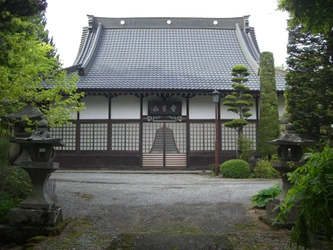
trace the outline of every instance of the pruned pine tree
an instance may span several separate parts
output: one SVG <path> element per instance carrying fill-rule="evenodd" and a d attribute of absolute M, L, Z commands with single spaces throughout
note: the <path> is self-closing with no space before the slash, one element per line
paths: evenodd
<path fill-rule="evenodd" d="M 232 93 L 226 96 L 226 101 L 222 104 L 229 107 L 228 111 L 235 113 L 239 116 L 239 118 L 223 123 L 227 127 L 235 129 L 237 132 L 238 137 L 237 140 L 237 155 L 239 156 L 243 151 L 242 147 L 244 135 L 243 134 L 243 129 L 248 123 L 247 119 L 252 115 L 250 112 L 250 107 L 253 106 L 253 102 L 251 101 L 252 95 L 247 93 L 250 89 L 243 84 L 248 81 L 247 75 L 248 77 L 250 74 L 246 66 L 242 65 L 235 65 L 232 69 L 231 75 L 233 76 L 231 80 L 233 82 L 232 86 L 234 90 Z"/>

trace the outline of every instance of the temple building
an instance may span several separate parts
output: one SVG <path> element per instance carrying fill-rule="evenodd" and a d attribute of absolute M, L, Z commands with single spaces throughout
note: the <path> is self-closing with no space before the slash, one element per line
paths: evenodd
<path fill-rule="evenodd" d="M 68 73 L 76 73 L 80 76 L 77 83 L 78 91 L 85 92 L 85 97 L 81 99 L 87 107 L 71 124 L 51 129 L 53 137 L 63 138 L 66 147 L 58 147 L 55 161 L 60 162 L 61 169 L 147 169 L 152 168 L 207 169 L 209 164 L 214 162 L 216 132 L 219 139 L 219 163 L 235 157 L 237 132 L 224 126 L 225 122 L 237 118 L 237 114 L 227 111 L 228 107 L 222 104 L 226 95 L 232 92 L 231 70 L 234 65 L 242 64 L 248 68 L 250 75 L 245 85 L 249 87 L 255 104 L 251 109 L 252 116 L 248 119 L 249 123 L 245 128 L 244 135 L 252 141 L 252 150 L 256 150 L 259 96 L 260 90 L 259 66 L 260 52 L 253 27 L 249 27 L 249 16 L 230 18 L 107 18 L 88 15 L 88 27 L 84 28 L 76 60 L 71 67 L 66 68 Z M 280 116 L 284 109 L 283 93 L 285 82 L 283 70 L 276 70 L 276 81 Z M 217 114 L 211 95 L 214 90 L 220 91 L 220 101 Z"/>

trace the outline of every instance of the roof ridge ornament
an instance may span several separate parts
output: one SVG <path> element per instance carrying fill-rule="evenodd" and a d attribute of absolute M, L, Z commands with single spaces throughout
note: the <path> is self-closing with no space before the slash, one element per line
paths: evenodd
<path fill-rule="evenodd" d="M 91 48 L 84 61 L 80 67 L 79 65 L 79 75 L 81 76 L 85 76 L 89 70 L 93 62 L 94 58 L 96 55 L 100 41 L 103 28 L 103 27 L 102 23 L 99 23 L 94 40 L 92 42 Z"/>
<path fill-rule="evenodd" d="M 91 15 L 87 15 L 88 17 L 89 29 L 95 29 L 100 22 L 102 23 L 105 28 L 109 29 L 130 28 L 128 29 L 137 28 L 169 28 L 171 27 L 175 29 L 192 28 L 205 29 L 235 29 L 234 23 L 238 23 L 244 29 L 244 18 L 248 18 L 249 16 L 234 17 L 226 18 L 220 17 L 210 18 L 200 17 L 202 18 L 192 17 L 125 17 L 127 18 L 121 17 L 114 18 L 110 17 L 100 17 Z"/>
<path fill-rule="evenodd" d="M 246 32 L 247 33 L 248 33 L 250 29 L 249 24 L 249 19 L 250 15 L 246 15 L 248 16 L 244 16 L 244 29 Z"/>
<path fill-rule="evenodd" d="M 93 28 L 94 15 L 87 15 L 88 19 L 88 26 L 90 32 Z"/>

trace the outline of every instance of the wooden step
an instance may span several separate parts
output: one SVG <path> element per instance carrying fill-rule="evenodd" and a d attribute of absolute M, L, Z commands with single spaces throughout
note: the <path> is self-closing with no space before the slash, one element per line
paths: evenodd
<path fill-rule="evenodd" d="M 167 153 L 165 156 L 165 160 L 166 166 L 164 167 L 186 167 L 187 165 L 187 156 L 186 154 L 172 153 Z M 147 153 L 142 155 L 142 166 L 145 167 L 163 167 L 163 153 Z"/>

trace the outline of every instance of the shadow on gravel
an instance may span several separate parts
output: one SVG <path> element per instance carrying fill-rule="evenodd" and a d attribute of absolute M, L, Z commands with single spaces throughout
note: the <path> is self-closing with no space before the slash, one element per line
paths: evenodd
<path fill-rule="evenodd" d="M 214 204 L 189 204 L 180 203 L 167 206 L 160 205 L 139 207 L 131 207 L 130 211 L 120 207 L 112 206 L 113 213 L 105 212 L 105 208 L 101 207 L 99 211 L 104 211 L 103 217 L 99 216 L 90 216 L 82 218 L 70 218 L 67 226 L 61 235 L 48 238 L 34 246 L 33 250 L 76 249 L 101 250 L 147 250 L 206 250 L 210 249 L 223 250 L 229 249 L 242 250 L 256 250 L 271 249 L 282 250 L 289 249 L 289 231 L 282 229 L 276 230 L 260 222 L 257 218 L 265 211 L 245 208 L 240 204 L 224 203 Z"/>
<path fill-rule="evenodd" d="M 121 234 L 113 239 L 110 245 L 110 250 L 123 249 L 131 249 L 142 250 L 153 249 L 164 250 L 199 249 L 205 250 L 209 249 L 224 250 L 229 250 L 233 248 L 226 236 L 199 235 L 135 235 Z"/>
<path fill-rule="evenodd" d="M 242 204 L 224 203 L 209 204 L 201 203 L 192 204 L 180 203 L 176 203 L 171 205 L 159 204 L 147 206 L 143 206 L 131 207 L 127 209 L 122 206 L 102 206 L 98 208 L 99 213 L 95 215 L 90 214 L 88 218 L 93 221 L 94 227 L 98 232 L 113 235 L 118 235 L 122 233 L 141 234 L 224 234 L 238 230 L 241 224 L 245 227 L 251 227 L 251 219 L 247 214 L 247 210 Z"/>

